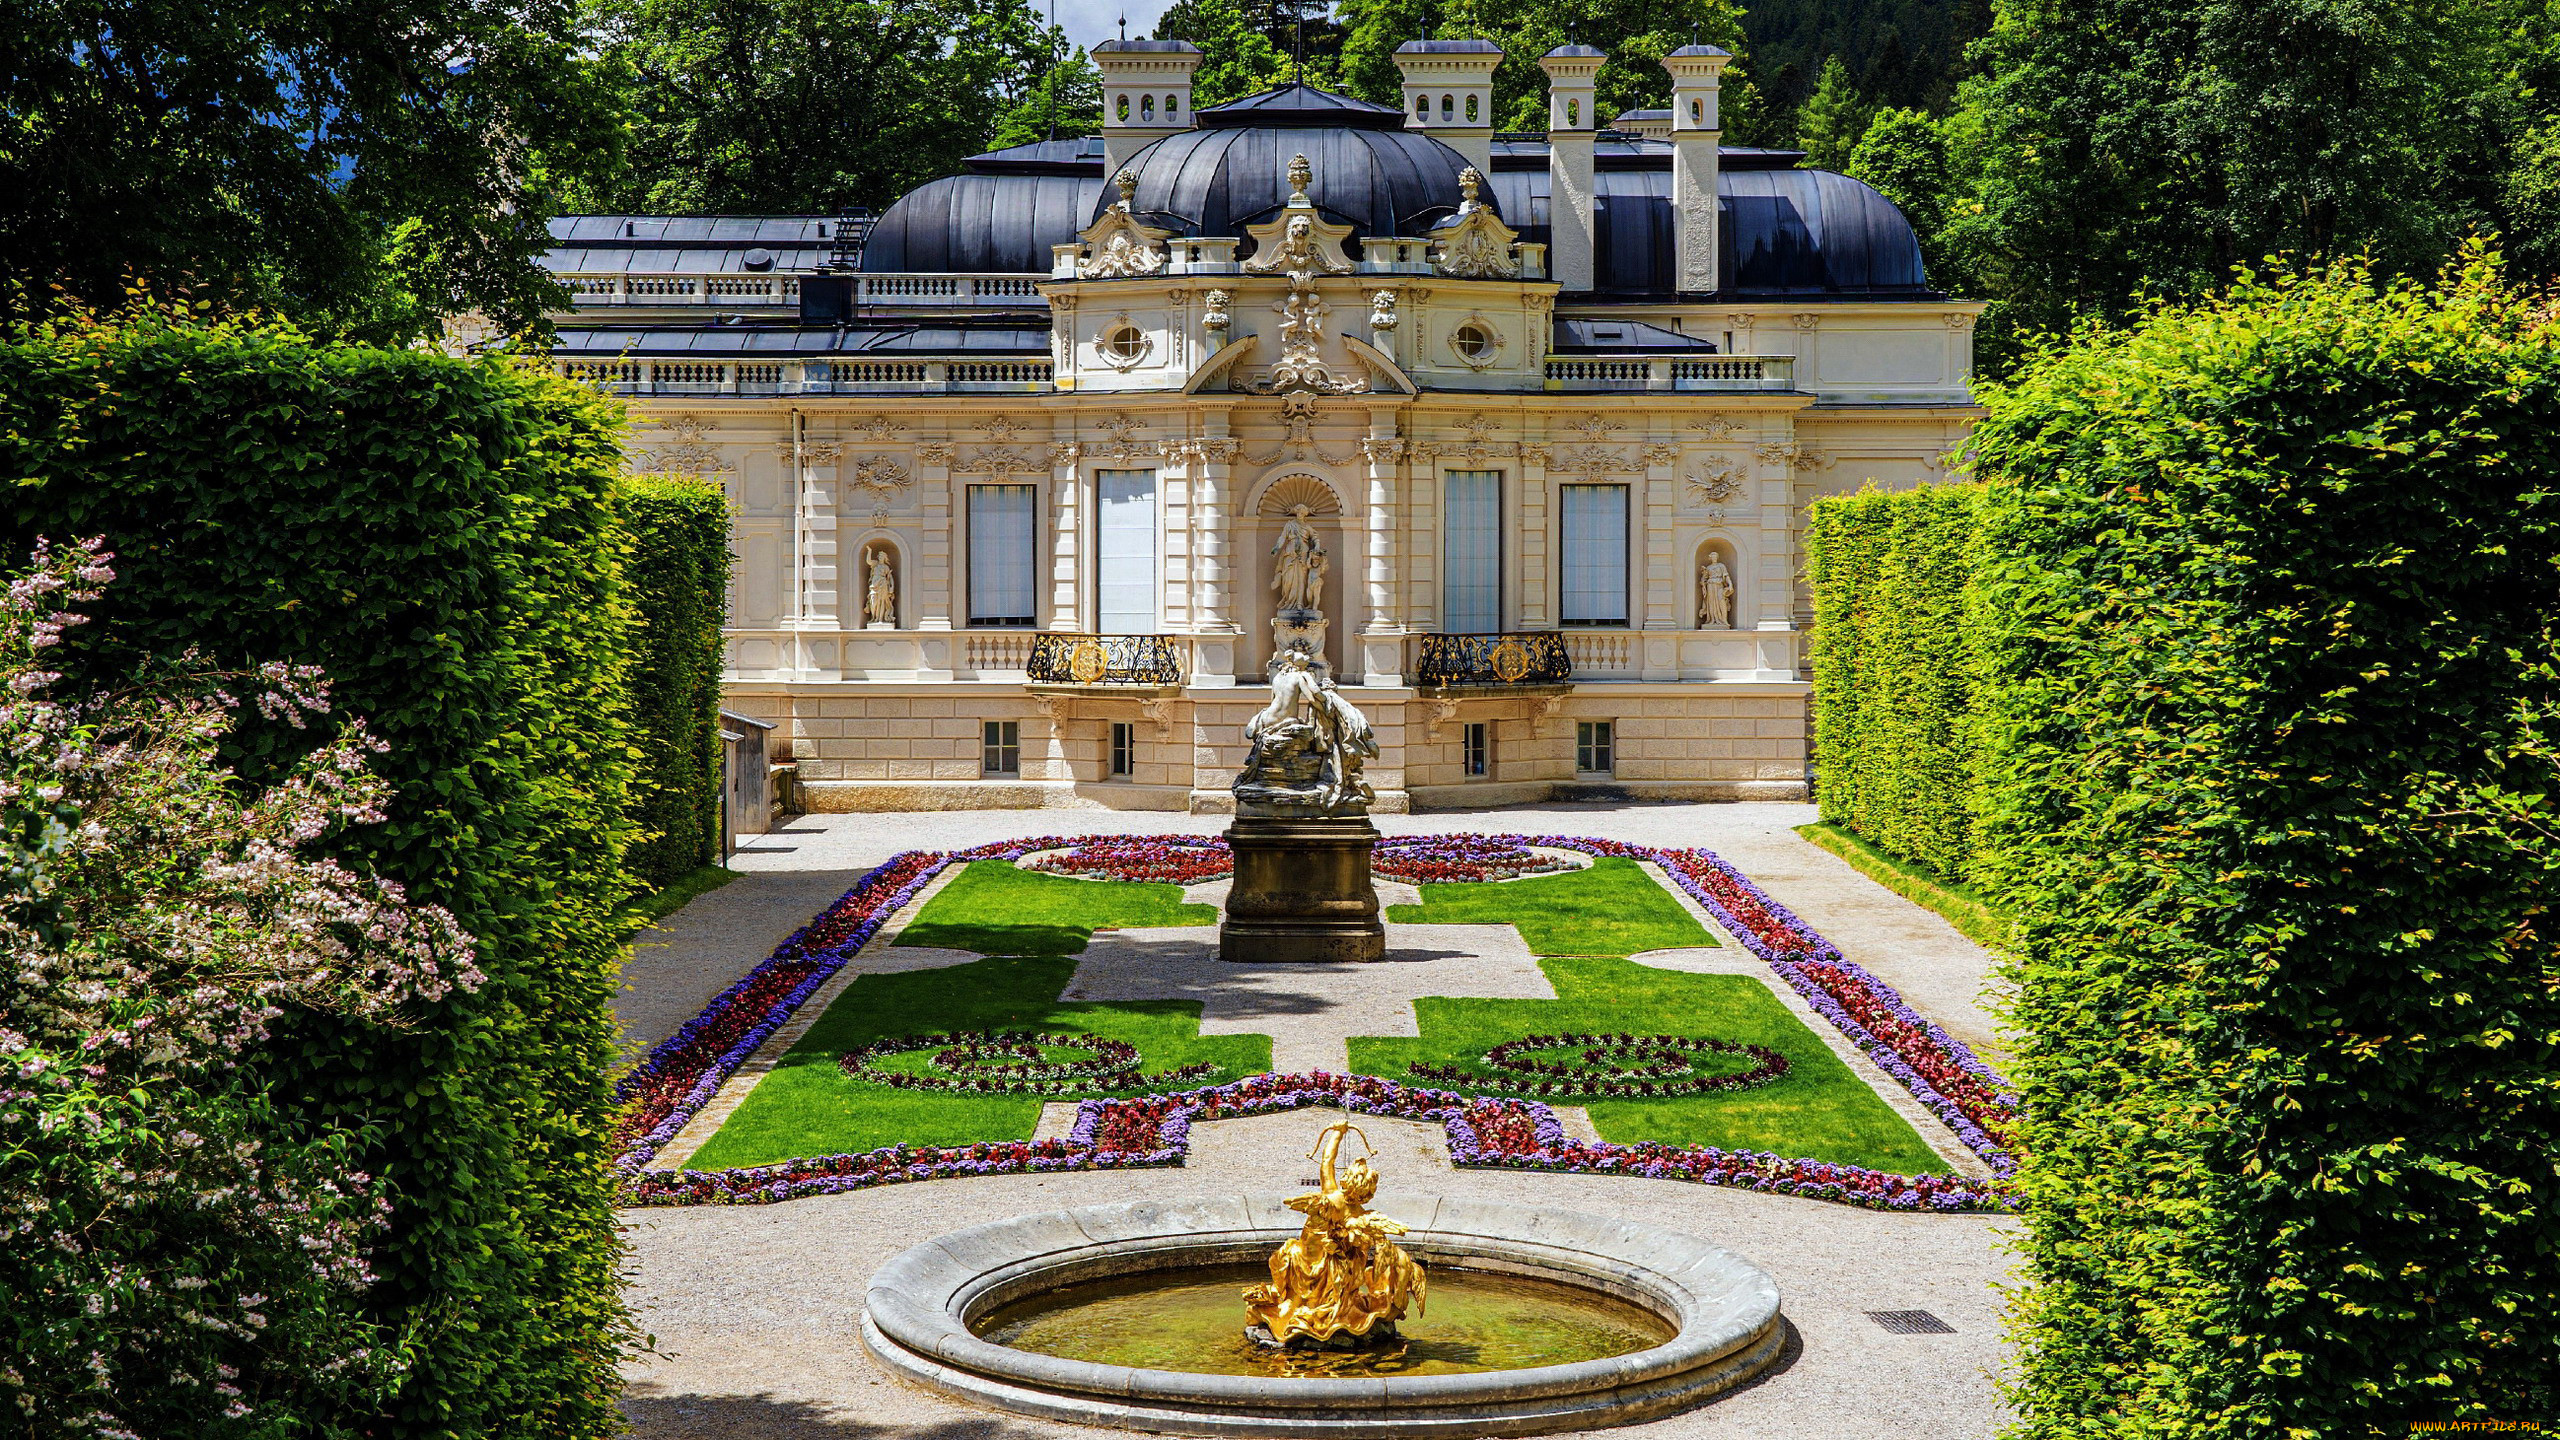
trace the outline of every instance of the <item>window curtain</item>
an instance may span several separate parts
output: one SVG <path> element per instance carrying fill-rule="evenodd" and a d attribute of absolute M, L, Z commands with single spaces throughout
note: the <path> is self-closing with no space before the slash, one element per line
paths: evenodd
<path fill-rule="evenodd" d="M 1152 634 L 1158 630 L 1158 536 L 1156 471 L 1150 470 L 1105 470 L 1097 472 L 1098 512 L 1097 520 L 1098 630 L 1104 634 Z"/>
<path fill-rule="evenodd" d="M 1035 584 L 1037 570 L 1034 543 L 1036 487 L 1029 485 L 973 485 L 967 488 L 969 619 L 972 625 L 1031 625 L 1036 623 Z"/>
<path fill-rule="evenodd" d="M 1625 485 L 1566 485 L 1560 486 L 1561 572 L 1560 619 L 1565 625 L 1625 626 L 1628 613 L 1628 503 Z"/>
<path fill-rule="evenodd" d="M 1445 522 L 1441 629 L 1452 634 L 1489 633 L 1502 630 L 1500 494 L 1501 473 L 1461 471 L 1446 474 L 1442 491 Z"/>

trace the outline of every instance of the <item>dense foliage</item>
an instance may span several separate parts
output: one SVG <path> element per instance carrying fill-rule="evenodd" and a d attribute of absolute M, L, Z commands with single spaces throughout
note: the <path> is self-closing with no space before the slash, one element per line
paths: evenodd
<path fill-rule="evenodd" d="M 358 1421 L 370 1435 L 594 1436 L 616 1429 L 614 1365 L 625 1335 L 604 1152 L 614 1047 L 607 1013 L 619 948 L 630 745 L 623 698 L 628 619 L 616 508 L 617 417 L 594 393 L 538 373 L 414 352 L 316 346 L 285 330 L 175 324 L 145 316 L 114 324 L 67 322 L 0 343 L 0 474 L 8 478 L 0 543 L 23 545 L 35 534 L 103 535 L 122 573 L 63 669 L 76 687 L 130 675 L 141 657 L 195 651 L 224 669 L 274 661 L 325 668 L 341 709 L 365 717 L 390 791 L 384 822 L 331 839 L 327 852 L 451 913 L 472 940 L 484 984 L 410 1007 L 405 1029 L 318 1010 L 281 1016 L 253 1060 L 284 1130 L 314 1139 L 342 1136 L 348 1168 L 380 1178 L 392 1227 L 364 1256 L 377 1277 L 363 1306 L 406 1364 L 395 1394 L 359 1418 L 339 1415 L 325 1386 L 295 1394 L 265 1434 Z M 249 785 L 282 783 L 330 732 L 245 714 L 222 753 Z"/>
<path fill-rule="evenodd" d="M 476 308 L 515 329 L 537 322 L 557 292 L 535 265 L 563 184 L 611 166 L 618 137 L 614 99 L 581 51 L 574 6 L 566 0 L 320 0 L 291 5 L 33 0 L 10 7 L 0 57 L 0 277 L 0 318 L 49 309 L 55 283 L 95 304 L 114 304 L 135 280 L 237 310 L 253 307 L 294 317 L 309 328 L 390 341 L 432 332 L 439 317 Z"/>
<path fill-rule="evenodd" d="M 1482 0 L 1343 0 L 1338 13 L 1346 32 L 1338 81 L 1344 90 L 1381 103 L 1402 106 L 1401 78 L 1391 58 L 1398 45 L 1417 38 L 1475 36 L 1500 44 L 1505 55 L 1495 77 L 1492 111 L 1498 128 L 1542 132 L 1546 129 L 1547 79 L 1538 58 L 1561 44 L 1593 45 L 1609 55 L 1597 78 L 1596 114 L 1604 120 L 1627 109 L 1667 107 L 1670 81 L 1659 61 L 1672 50 L 1696 41 L 1723 46 L 1739 55 L 1744 47 L 1740 7 L 1726 0 Z M 1750 143 L 1759 110 L 1745 59 L 1725 72 L 1722 109 L 1729 143 Z"/>
<path fill-rule="evenodd" d="M 731 563 L 728 506 L 719 489 L 692 479 L 650 476 L 627 479 L 620 495 L 632 546 L 625 574 L 640 625 L 628 683 L 637 758 L 632 817 L 635 834 L 625 861 L 635 880 L 646 888 L 662 888 L 715 858 L 720 838 L 719 683 L 723 660 L 721 635 Z"/>
<path fill-rule="evenodd" d="M 1057 49 L 1023 0 L 590 0 L 591 19 L 628 111 L 630 167 L 618 180 L 580 195 L 588 208 L 656 212 L 830 213 L 846 206 L 884 207 L 918 184 L 959 170 L 963 159 L 986 148 L 1009 113 L 1055 65 Z"/>
<path fill-rule="evenodd" d="M 240 708 L 293 725 L 329 715 L 327 687 L 314 673 L 276 663 L 230 677 L 161 666 L 114 690 L 66 690 L 43 668 L 113 572 L 92 546 L 54 554 L 42 549 L 0 601 L 0 729 L 8 758 L 0 792 L 0 1182 L 0 1413 L 14 1434 L 111 1437 L 264 1433 L 279 1411 L 360 1413 L 376 1404 L 402 1370 L 399 1337 L 363 1309 L 367 1247 L 387 1218 L 378 1183 L 346 1162 L 359 1133 L 304 1134 L 279 1123 L 258 1069 L 242 1066 L 288 1013 L 319 1010 L 377 1030 L 405 1027 L 414 1008 L 480 984 L 468 940 L 440 908 L 407 906 L 397 884 L 353 873 L 315 852 L 345 826 L 380 823 L 386 786 L 369 771 L 378 744 L 353 720 L 274 785 L 245 797 L 216 755 Z"/>
<path fill-rule="evenodd" d="M 1807 98 L 1828 58 L 1840 59 L 1860 95 L 1882 105 L 1940 110 L 1949 102 L 1961 71 L 1965 45 L 1988 30 L 1991 0 L 1750 0 L 1743 15 L 1750 51 L 1764 79 L 1763 87 L 1773 110 L 1789 114 Z"/>
<path fill-rule="evenodd" d="M 2129 333 L 2090 336 L 1994 396 L 1978 439 L 1987 562 L 1980 575 L 1993 740 L 1986 846 L 1999 892 L 2018 917 L 2016 1065 L 2030 1113 L 2019 1180 L 2028 1224 L 2016 1396 L 2030 1437 L 2404 1434 L 2419 1420 L 2537 1420 L 2560 1402 L 2560 957 L 2548 914 L 2559 868 L 2560 721 L 2560 336 L 2476 259 L 2436 286 L 2378 282 L 2358 268 L 2243 283 L 2224 301 L 2154 314 Z"/>
<path fill-rule="evenodd" d="M 1813 654 L 1816 791 L 1825 822 L 1845 828 L 1887 852 L 1959 882 L 1969 875 L 1977 852 L 1973 805 L 1980 762 L 1975 712 L 1977 684 L 1969 651 L 1966 603 L 1980 490 L 1972 486 L 1932 486 L 1901 492 L 1865 491 L 1815 502 L 1808 514 L 1806 565 L 1814 602 Z"/>

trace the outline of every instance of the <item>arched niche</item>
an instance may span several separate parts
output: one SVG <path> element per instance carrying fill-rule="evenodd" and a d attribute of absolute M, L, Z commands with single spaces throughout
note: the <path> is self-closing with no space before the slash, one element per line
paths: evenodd
<path fill-rule="evenodd" d="M 1277 567 L 1271 551 L 1294 507 L 1304 505 L 1330 562 L 1320 591 L 1320 607 L 1327 622 L 1325 658 L 1338 672 L 1345 668 L 1348 602 L 1356 592 L 1350 546 L 1353 538 L 1340 487 L 1331 478 L 1301 467 L 1277 471 L 1254 487 L 1235 536 L 1237 578 L 1246 592 L 1238 597 L 1237 618 L 1247 629 L 1256 672 L 1271 653 L 1271 623 L 1278 611 L 1274 581 Z"/>
<path fill-rule="evenodd" d="M 849 549 L 854 561 L 844 605 L 853 612 L 853 623 L 867 629 L 878 623 L 871 614 L 872 565 L 875 555 L 886 556 L 894 582 L 893 593 L 886 617 L 886 629 L 904 629 L 902 618 L 913 604 L 913 576 L 903 547 L 892 531 L 874 530 L 860 535 Z"/>
<path fill-rule="evenodd" d="M 1689 574 L 1689 616 L 1693 628 L 1715 631 L 1740 629 L 1744 596 L 1748 593 L 1739 550 L 1729 537 L 1710 535 L 1699 542 L 1694 551 Z M 1707 578 L 1713 562 L 1722 562 L 1728 588 L 1723 624 L 1710 623 Z"/>

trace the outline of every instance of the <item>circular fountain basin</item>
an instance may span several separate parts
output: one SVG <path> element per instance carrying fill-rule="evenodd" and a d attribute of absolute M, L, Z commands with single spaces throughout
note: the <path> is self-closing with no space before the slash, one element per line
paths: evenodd
<path fill-rule="evenodd" d="M 1035 1214 L 956 1231 L 907 1250 L 882 1267 L 868 1290 L 862 1333 L 869 1352 L 901 1377 L 979 1404 L 1074 1423 L 1202 1435 L 1386 1437 L 1530 1435 L 1631 1423 L 1690 1407 L 1747 1379 L 1777 1360 L 1783 1336 L 1775 1281 L 1736 1255 L 1688 1235 L 1637 1222 L 1468 1199 L 1420 1199 L 1382 1212 L 1413 1227 L 1400 1243 L 1429 1267 L 1432 1292 L 1515 1306 L 1484 1311 L 1493 1330 L 1451 1341 L 1433 1330 L 1429 1310 L 1406 1323 L 1408 1364 L 1288 1360 L 1266 1367 L 1244 1360 L 1204 1301 L 1205 1286 L 1231 1278 L 1229 1267 L 1261 1263 L 1304 1222 L 1277 1194 L 1133 1202 Z M 1126 1302 L 1155 1292 L 1168 1300 L 1152 1308 L 1168 1325 L 1210 1329 L 1134 1346 Z M 1516 1314 L 1562 1314 L 1555 1344 L 1520 1334 Z M 1069 1307 L 1098 1303 L 1088 1335 L 1077 1336 Z M 1078 1351 L 1150 1360 L 1146 1366 L 1073 1358 Z M 1525 1364 L 1557 1349 L 1595 1357 Z M 1000 1343 L 1008 1335 L 1064 1354 Z M 1495 1329 L 1522 1343 L 1485 1345 Z M 1241 1332 L 1241 1298 L 1230 1321 Z"/>

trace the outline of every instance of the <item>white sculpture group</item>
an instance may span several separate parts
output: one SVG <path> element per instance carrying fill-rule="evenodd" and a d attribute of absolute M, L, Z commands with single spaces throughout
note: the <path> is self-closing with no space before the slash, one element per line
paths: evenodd
<path fill-rule="evenodd" d="M 1247 761 L 1233 788 L 1239 815 L 1299 818 L 1326 818 L 1365 814 L 1375 794 L 1362 775 L 1364 760 L 1380 753 L 1370 725 L 1362 713 L 1345 700 L 1312 651 L 1294 644 L 1277 652 L 1269 666 L 1272 701 L 1246 723 Z"/>

